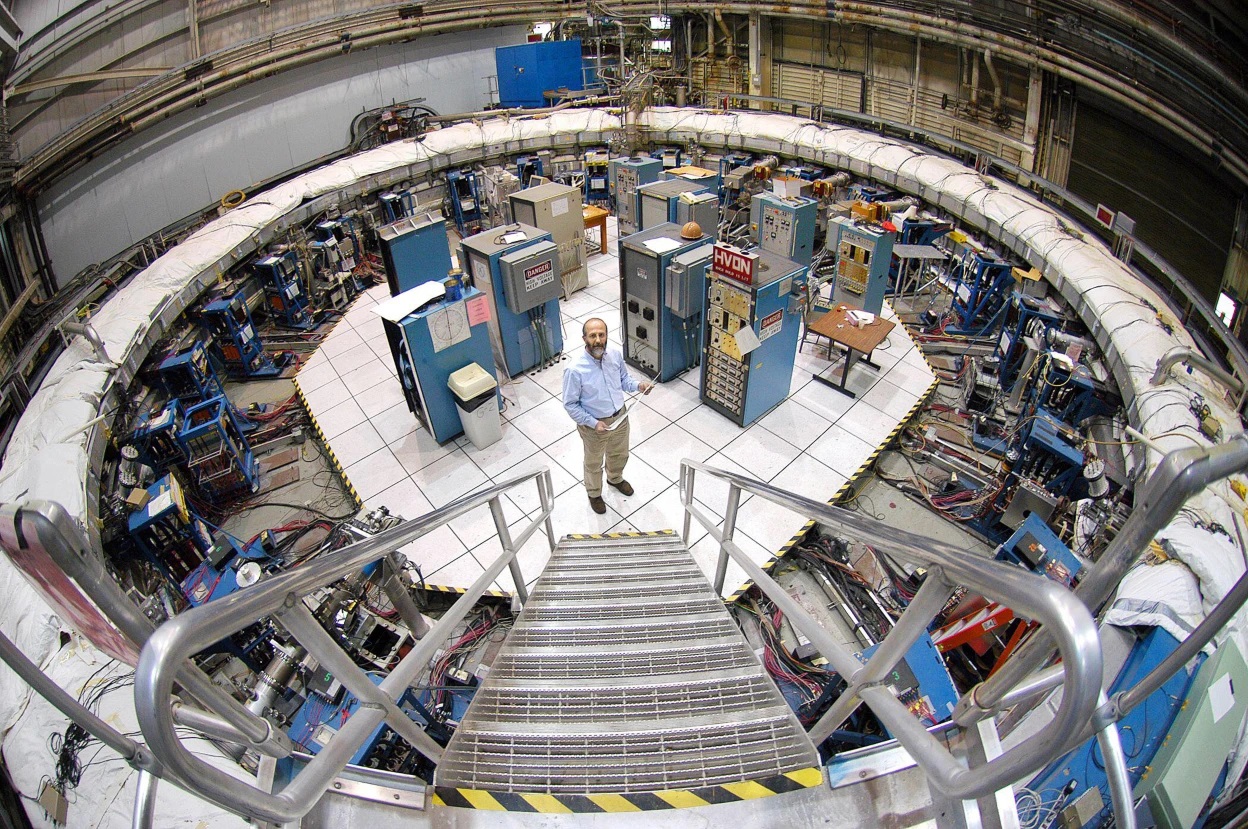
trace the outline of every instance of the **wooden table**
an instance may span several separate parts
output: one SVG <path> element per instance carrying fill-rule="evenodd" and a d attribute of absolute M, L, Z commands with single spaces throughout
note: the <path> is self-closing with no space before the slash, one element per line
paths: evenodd
<path fill-rule="evenodd" d="M 815 379 L 851 397 L 856 397 L 855 393 L 847 389 L 846 384 L 849 372 L 854 363 L 859 360 L 878 370 L 879 366 L 870 360 L 871 353 L 884 341 L 896 324 L 877 315 L 873 323 L 859 327 L 852 326 L 848 320 L 848 311 L 854 309 L 841 303 L 809 324 L 809 330 L 846 348 L 845 366 L 839 384 L 815 373 Z"/>
<path fill-rule="evenodd" d="M 609 214 L 607 209 L 586 204 L 583 208 L 583 219 L 585 231 L 596 227 L 600 234 L 600 254 L 608 253 L 607 242 L 607 230 L 606 221 Z"/>

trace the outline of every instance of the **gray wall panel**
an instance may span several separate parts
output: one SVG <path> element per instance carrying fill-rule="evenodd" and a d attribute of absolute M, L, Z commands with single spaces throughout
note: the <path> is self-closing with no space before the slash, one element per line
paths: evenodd
<path fill-rule="evenodd" d="M 511 27 L 432 37 L 344 56 L 253 83 L 151 129 L 130 142 L 99 157 L 52 188 L 39 199 L 40 218 L 58 281 L 62 284 L 91 263 L 102 261 L 172 222 L 214 203 L 231 190 L 266 180 L 346 147 L 351 121 L 361 110 L 421 96 L 440 113 L 479 110 L 486 102 L 486 76 L 494 74 L 493 48 L 524 42 L 525 28 Z"/>

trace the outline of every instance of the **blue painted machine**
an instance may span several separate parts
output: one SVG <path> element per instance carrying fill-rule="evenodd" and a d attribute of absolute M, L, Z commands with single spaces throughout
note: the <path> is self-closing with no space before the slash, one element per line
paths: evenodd
<path fill-rule="evenodd" d="M 281 371 L 265 353 L 246 304 L 244 293 L 240 291 L 231 296 L 217 299 L 204 306 L 200 315 L 201 325 L 211 337 L 210 347 L 214 355 L 231 375 L 248 378 L 273 377 Z"/>
<path fill-rule="evenodd" d="M 637 157 L 623 157 L 610 160 L 610 167 L 613 195 L 614 208 L 619 224 L 619 237 L 630 235 L 638 230 L 637 197 L 637 188 L 658 181 L 662 168 L 662 162 L 658 159 Z"/>
<path fill-rule="evenodd" d="M 959 696 L 941 655 L 928 632 L 924 632 L 883 682 L 902 703 L 926 726 L 931 726 L 948 719 L 957 703 Z M 864 665 L 879 648 L 878 643 L 855 655 Z"/>
<path fill-rule="evenodd" d="M 331 674 L 319 668 L 309 680 L 305 702 L 294 715 L 287 733 L 293 742 L 311 754 L 318 754 L 360 707 L 359 699 L 343 688 Z M 389 731 L 383 721 L 373 729 L 349 762 L 356 765 L 363 764 Z M 419 724 L 425 720 L 416 711 L 417 697 L 409 688 L 395 703 Z M 369 678 L 378 685 L 384 677 L 379 673 L 370 673 Z"/>
<path fill-rule="evenodd" d="M 271 318 L 279 325 L 298 330 L 308 330 L 316 327 L 316 323 L 308 309 L 308 299 L 300 284 L 297 257 L 293 250 L 280 254 L 266 256 L 253 263 L 253 269 L 263 284 L 267 307 Z"/>
<path fill-rule="evenodd" d="M 539 107 L 553 103 L 545 98 L 545 92 L 559 89 L 578 90 L 583 89 L 581 39 L 543 41 L 495 48 L 495 59 L 500 107 Z"/>
<path fill-rule="evenodd" d="M 648 377 L 666 382 L 699 362 L 702 321 L 702 302 L 706 270 L 710 263 L 712 238 L 704 235 L 691 239 L 681 238 L 681 225 L 665 223 L 621 239 L 620 255 L 623 349 L 626 362 L 638 368 Z"/>
<path fill-rule="evenodd" d="M 182 488 L 175 476 L 167 475 L 146 488 L 147 500 L 144 506 L 130 515 L 128 521 L 128 531 L 143 557 L 161 573 L 175 584 L 179 583 L 205 559 L 212 547 L 212 538 L 208 525 L 188 508 Z"/>
<path fill-rule="evenodd" d="M 954 295 L 951 309 L 956 321 L 945 328 L 946 333 L 979 336 L 992 335 L 1003 323 L 1008 301 L 1015 284 L 1010 263 L 999 259 L 984 251 L 979 251 L 969 247 L 959 256 L 955 257 L 950 273 L 950 282 Z"/>
<path fill-rule="evenodd" d="M 447 384 L 451 373 L 475 362 L 488 372 L 493 364 L 487 321 L 489 314 L 488 297 L 477 289 L 468 288 L 461 299 L 448 300 L 441 282 L 432 282 L 415 288 L 378 305 L 375 310 L 383 319 L 387 338 L 409 409 L 436 440 L 442 444 L 463 433 L 455 399 Z"/>
<path fill-rule="evenodd" d="M 562 351 L 563 341 L 559 303 L 561 289 L 559 251 L 550 234 L 529 225 L 518 223 L 492 229 L 464 239 L 461 244 L 460 262 L 471 276 L 472 284 L 486 295 L 489 306 L 490 334 L 495 349 L 509 376 L 549 363 Z"/>
<path fill-rule="evenodd" d="M 801 196 L 783 197 L 768 193 L 758 193 L 751 198 L 751 233 L 759 247 L 763 250 L 807 266 L 811 263 L 814 250 L 814 240 L 817 216 L 817 201 Z"/>
<path fill-rule="evenodd" d="M 1029 513 L 1018 530 L 999 548 L 996 558 L 1017 563 L 1068 587 L 1077 582 L 1085 565 L 1052 531 L 1040 517 Z"/>
<path fill-rule="evenodd" d="M 1034 821 L 1045 815 L 1056 815 L 1086 796 L 1085 807 L 1077 811 L 1083 816 L 1076 824 L 1086 829 L 1097 829 L 1107 825 L 1113 814 L 1108 796 L 1109 786 L 1101 750 L 1095 737 L 1049 765 L 1027 783 L 1027 788 L 1038 795 L 1038 802 L 1019 814 L 1020 821 Z M 1129 779 L 1134 786 L 1141 780 L 1163 744 L 1187 698 L 1191 678 L 1186 670 L 1180 670 L 1120 721 L 1118 727 L 1121 734 Z M 1123 666 L 1106 693 L 1110 697 L 1135 685 L 1177 648 L 1177 640 L 1161 628 L 1153 628 L 1133 645 Z M 1203 655 L 1194 660 L 1198 667 L 1204 659 Z"/>
<path fill-rule="evenodd" d="M 843 302 L 874 314 L 880 314 L 888 286 L 895 233 L 877 225 L 858 223 L 847 217 L 834 217 L 829 221 L 826 249 L 836 253 L 836 278 L 833 303 Z"/>
<path fill-rule="evenodd" d="M 743 252 L 730 246 L 715 244 L 707 296 L 703 370 L 700 391 L 702 402 L 742 426 L 747 426 L 788 397 L 800 326 L 801 302 L 797 295 L 807 276 L 807 267 L 764 251 Z"/>
<path fill-rule="evenodd" d="M 379 229 L 378 234 L 390 295 L 395 296 L 429 281 L 443 281 L 452 268 L 452 263 L 445 219 L 432 213 L 416 217 L 404 217 Z"/>

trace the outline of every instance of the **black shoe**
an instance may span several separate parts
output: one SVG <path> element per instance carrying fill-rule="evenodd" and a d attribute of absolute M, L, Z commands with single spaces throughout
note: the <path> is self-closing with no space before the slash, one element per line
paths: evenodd
<path fill-rule="evenodd" d="M 594 512 L 598 514 L 605 514 L 606 510 L 605 502 L 601 496 L 589 496 L 589 502 Z"/>
<path fill-rule="evenodd" d="M 608 485 L 620 492 L 625 496 L 630 496 L 634 494 L 634 488 L 625 480 L 621 480 L 620 482 L 616 483 L 608 481 Z"/>

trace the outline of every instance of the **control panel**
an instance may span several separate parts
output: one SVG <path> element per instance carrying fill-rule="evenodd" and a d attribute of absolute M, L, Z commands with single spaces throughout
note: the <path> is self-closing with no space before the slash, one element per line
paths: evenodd
<path fill-rule="evenodd" d="M 836 254 L 834 302 L 846 302 L 876 314 L 880 312 L 888 283 L 895 232 L 886 230 L 882 226 L 858 222 L 849 217 L 833 216 L 829 222 L 826 248 Z"/>
<path fill-rule="evenodd" d="M 706 396 L 738 417 L 742 415 L 744 409 L 748 364 L 736 339 L 737 332 L 749 323 L 753 303 L 749 290 L 716 278 L 710 283 L 707 306 L 707 356 L 704 383 Z"/>
<path fill-rule="evenodd" d="M 765 193 L 753 195 L 751 202 L 751 231 L 758 245 L 763 250 L 808 266 L 813 256 L 813 246 L 817 214 L 817 203 L 812 199 L 798 196 L 786 197 Z"/>

